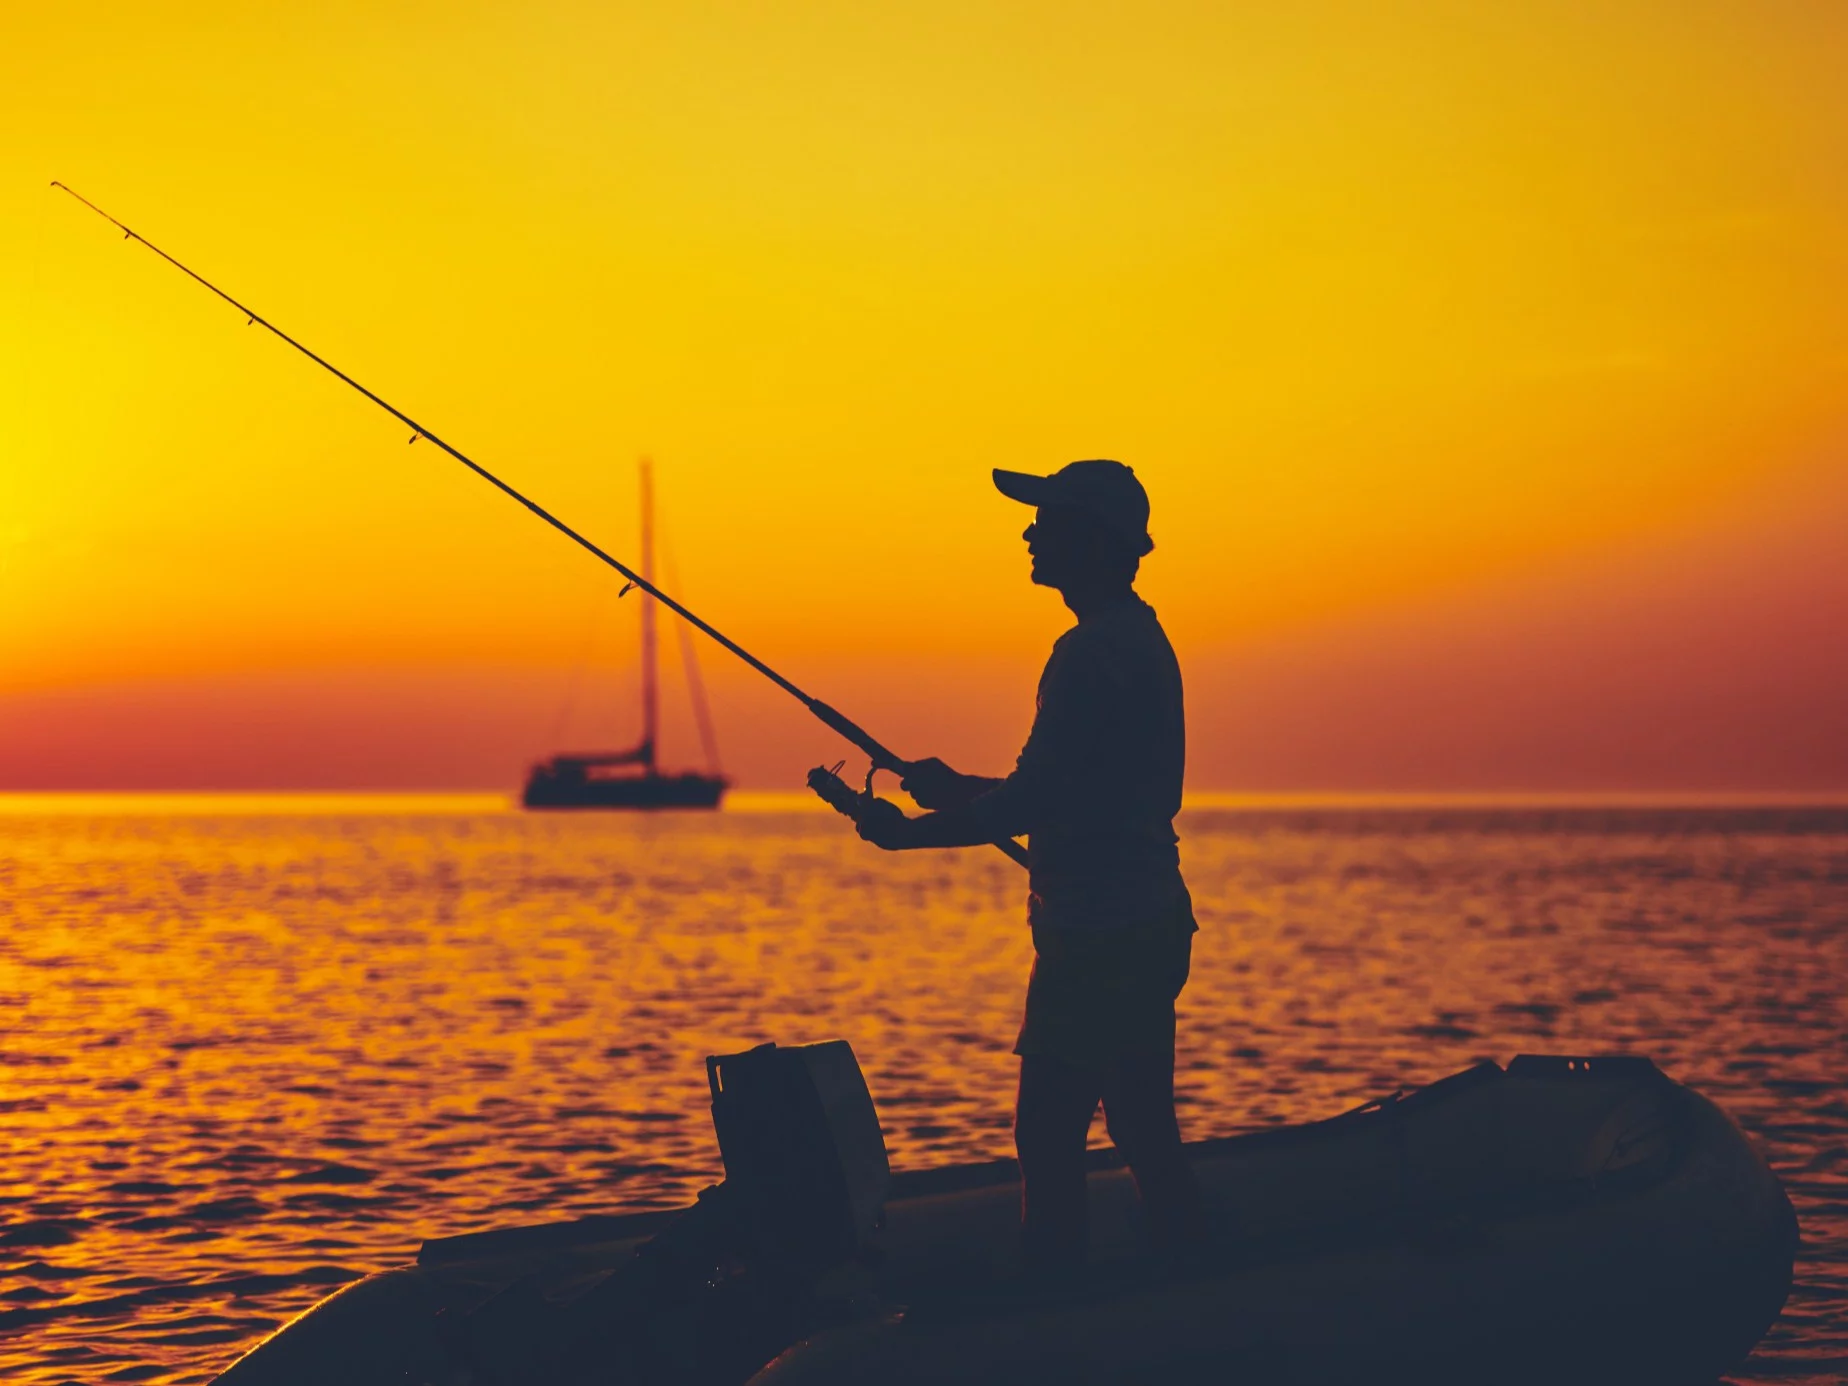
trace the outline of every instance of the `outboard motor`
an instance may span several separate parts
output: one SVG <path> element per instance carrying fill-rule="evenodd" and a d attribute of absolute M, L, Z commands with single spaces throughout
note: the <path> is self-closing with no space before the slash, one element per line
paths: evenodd
<path fill-rule="evenodd" d="M 779 1048 L 773 1042 L 739 1054 L 706 1059 L 714 1124 L 730 1188 L 749 1224 L 757 1259 L 815 1275 L 853 1258 L 866 1243 L 880 1218 L 890 1177 L 887 1152 L 871 1096 L 850 1046 L 843 1040 L 795 1048 Z"/>
<path fill-rule="evenodd" d="M 880 1216 L 890 1174 L 877 1112 L 850 1045 L 836 1041 L 788 1049 L 769 1043 L 741 1053 L 707 1058 L 713 1117 L 727 1179 L 640 1248 L 632 1263 L 591 1284 L 515 1282 L 468 1317 L 462 1350 L 474 1380 L 508 1386 L 633 1383 L 637 1386 L 725 1386 L 742 1381 L 798 1339 L 849 1311 L 842 1295 L 823 1293 L 822 1281 L 859 1259 Z"/>

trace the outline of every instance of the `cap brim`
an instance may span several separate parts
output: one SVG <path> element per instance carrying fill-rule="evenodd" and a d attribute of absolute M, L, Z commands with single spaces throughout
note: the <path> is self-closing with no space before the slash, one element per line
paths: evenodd
<path fill-rule="evenodd" d="M 1055 489 L 1051 477 L 996 469 L 992 473 L 995 486 L 1003 495 L 1018 502 L 1037 507 L 1051 502 Z"/>

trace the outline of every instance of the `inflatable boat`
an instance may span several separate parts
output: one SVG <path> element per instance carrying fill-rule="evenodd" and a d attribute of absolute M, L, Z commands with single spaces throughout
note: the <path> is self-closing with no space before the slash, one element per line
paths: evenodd
<path fill-rule="evenodd" d="M 1558 1383 L 1664 1386 L 1710 1381 L 1742 1360 L 1779 1313 L 1789 1287 L 1798 1229 L 1785 1192 L 1752 1145 L 1720 1110 L 1640 1057 L 1517 1057 L 1505 1069 L 1491 1062 L 1321 1122 L 1196 1143 L 1188 1147 L 1208 1203 L 1207 1252 L 1175 1264 L 1144 1246 L 1132 1178 L 1108 1152 L 1096 1152 L 1090 1177 L 1091 1261 L 1055 1283 L 1023 1275 L 1017 1243 L 1018 1174 L 1011 1160 L 891 1174 L 871 1098 L 849 1047 L 836 1044 L 762 1048 L 706 1061 L 726 1177 L 691 1208 L 497 1230 L 425 1242 L 415 1263 L 350 1284 L 257 1346 L 218 1378 L 222 1386 L 874 1386 L 957 1383 L 1159 1383 Z"/>

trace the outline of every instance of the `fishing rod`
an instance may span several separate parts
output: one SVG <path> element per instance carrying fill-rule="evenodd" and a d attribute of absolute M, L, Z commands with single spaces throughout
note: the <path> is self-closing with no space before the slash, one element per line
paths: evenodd
<path fill-rule="evenodd" d="M 139 243 L 248 317 L 246 326 L 258 324 L 411 429 L 410 444 L 424 438 L 620 574 L 628 582 L 622 593 L 635 587 L 656 600 L 799 701 L 812 715 L 867 755 L 870 762 L 863 791 L 855 791 L 839 777 L 840 766 L 815 768 L 808 775 L 809 786 L 832 807 L 855 820 L 873 797 L 872 779 L 880 769 L 904 776 L 911 766 L 838 710 L 812 696 L 569 525 L 256 312 L 60 181 L 53 180 L 50 186 L 63 191 Z M 995 841 L 994 846 L 1023 866 L 1027 864 L 1026 852 L 1012 837 Z"/>

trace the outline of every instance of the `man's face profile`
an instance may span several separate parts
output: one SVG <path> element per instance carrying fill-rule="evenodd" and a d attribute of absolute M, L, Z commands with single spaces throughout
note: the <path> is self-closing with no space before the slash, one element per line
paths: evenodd
<path fill-rule="evenodd" d="M 1098 570 L 1107 561 L 1105 552 L 1113 547 L 1100 521 L 1080 508 L 1063 505 L 1047 505 L 1037 508 L 1034 520 L 1023 533 L 1032 562 L 1031 581 L 1035 584 L 1062 590 Z"/>

